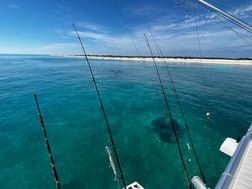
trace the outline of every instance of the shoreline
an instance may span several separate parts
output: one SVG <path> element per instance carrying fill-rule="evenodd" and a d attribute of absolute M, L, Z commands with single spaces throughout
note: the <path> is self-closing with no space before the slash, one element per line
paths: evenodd
<path fill-rule="evenodd" d="M 252 67 L 252 59 L 235 59 L 215 58 L 203 58 L 183 57 L 154 57 L 156 62 L 164 62 L 164 61 L 168 63 L 188 63 L 207 64 L 217 64 L 244 65 L 251 65 Z M 133 57 L 127 56 L 114 56 L 92 55 L 88 55 L 89 60 L 90 59 L 109 60 L 132 61 L 138 61 L 153 62 L 153 58 L 151 57 L 143 57 L 131 56 Z M 84 56 L 82 55 L 70 55 L 65 57 L 72 57 L 81 58 Z"/>

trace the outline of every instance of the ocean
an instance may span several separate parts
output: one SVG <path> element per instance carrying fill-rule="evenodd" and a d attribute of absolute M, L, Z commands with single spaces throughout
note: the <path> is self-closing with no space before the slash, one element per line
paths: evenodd
<path fill-rule="evenodd" d="M 84 59 L 58 56 L 24 55 L 0 55 L 0 84 L 1 88 L 0 99 L 0 188 L 29 189 L 33 188 L 40 189 L 56 188 L 44 139 L 33 95 L 37 94 L 49 141 L 60 181 L 61 187 L 66 189 L 89 188 L 95 189 L 108 188 L 122 188 L 121 183 L 114 182 L 114 177 L 105 148 L 108 145 L 111 149 L 111 144 L 94 86 L 86 63 Z M 167 110 L 153 62 L 135 61 L 103 60 L 89 59 L 91 63 L 113 136 L 118 153 L 125 180 L 127 184 L 137 181 L 147 189 L 168 188 L 188 188 L 176 140 L 168 118 Z M 197 172 L 197 167 L 194 161 L 187 131 L 184 127 L 183 116 L 179 108 L 173 86 L 174 85 L 202 170 L 206 179 L 207 186 L 213 188 L 217 182 L 229 160 L 228 156 L 220 152 L 219 148 L 226 137 L 236 138 L 245 134 L 251 122 L 252 98 L 252 66 L 244 65 L 204 64 L 182 63 L 169 63 L 168 66 L 158 63 L 160 73 L 173 119 L 176 125 L 178 139 L 182 148 L 182 153 L 190 176 Z M 174 81 L 169 80 L 169 71 Z M 205 116 L 208 111 L 211 117 Z"/>

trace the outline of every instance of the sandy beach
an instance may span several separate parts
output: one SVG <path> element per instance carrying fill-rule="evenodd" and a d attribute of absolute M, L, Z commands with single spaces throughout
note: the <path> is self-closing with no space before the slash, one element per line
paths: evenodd
<path fill-rule="evenodd" d="M 184 57 L 186 58 L 180 57 L 166 57 L 162 58 L 158 57 L 155 57 L 155 61 L 158 62 L 164 62 L 164 61 L 168 63 L 193 63 L 206 64 L 204 63 L 211 64 L 220 64 L 247 65 L 251 65 L 252 67 L 252 60 L 246 59 L 227 59 L 209 58 L 201 58 L 203 59 L 197 58 L 190 58 Z M 119 60 L 124 61 L 122 60 L 129 61 L 139 61 L 152 62 L 154 58 L 150 57 L 143 57 L 117 56 L 97 56 L 89 55 L 88 58 L 91 59 L 113 60 Z M 84 56 L 80 56 L 76 55 L 77 56 L 70 56 L 73 57 L 82 57 Z"/>

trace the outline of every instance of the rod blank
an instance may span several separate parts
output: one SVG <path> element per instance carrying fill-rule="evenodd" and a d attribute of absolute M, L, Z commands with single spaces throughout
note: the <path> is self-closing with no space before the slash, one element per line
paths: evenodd
<path fill-rule="evenodd" d="M 51 163 L 51 165 L 52 169 L 56 184 L 57 189 L 61 189 L 60 184 L 58 176 L 56 169 L 56 168 L 53 157 L 50 146 L 49 141 L 47 136 L 46 131 L 44 124 L 43 118 L 41 113 L 38 101 L 37 96 L 38 95 L 34 94 L 34 98 L 36 105 L 37 109 L 40 122 L 41 127 L 44 137 L 46 146 L 48 153 Z"/>

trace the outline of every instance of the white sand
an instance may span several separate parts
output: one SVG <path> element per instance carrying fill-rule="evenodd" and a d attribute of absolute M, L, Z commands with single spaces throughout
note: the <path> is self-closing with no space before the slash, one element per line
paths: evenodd
<path fill-rule="evenodd" d="M 200 59 L 194 58 L 155 58 L 155 61 L 158 62 L 164 62 L 162 61 L 173 63 L 200 63 L 205 64 L 203 63 L 212 64 L 228 64 L 247 65 L 251 65 L 252 67 L 252 60 L 247 60 L 229 59 L 210 59 L 204 58 Z M 153 59 L 150 57 L 120 57 L 112 56 L 114 57 L 108 56 L 88 56 L 88 58 L 93 59 L 113 60 L 119 60 L 136 61 L 140 61 L 153 62 Z M 84 57 L 82 56 L 72 56 L 75 57 Z"/>

